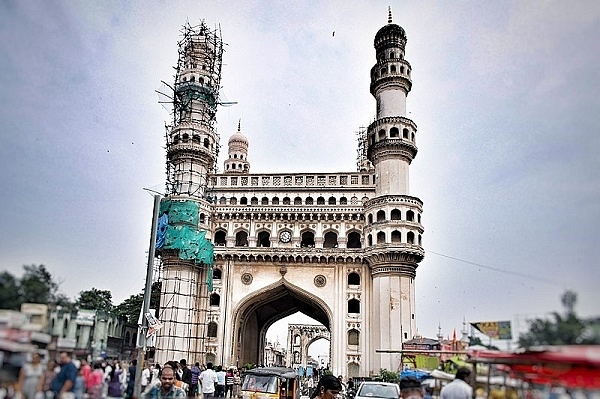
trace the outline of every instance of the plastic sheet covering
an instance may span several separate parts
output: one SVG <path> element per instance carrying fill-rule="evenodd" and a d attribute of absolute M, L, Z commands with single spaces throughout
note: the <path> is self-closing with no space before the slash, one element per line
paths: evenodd
<path fill-rule="evenodd" d="M 179 258 L 185 260 L 192 260 L 197 264 L 203 264 L 207 265 L 207 284 L 210 292 L 213 288 L 212 283 L 212 273 L 214 246 L 212 242 L 205 238 L 206 231 L 198 229 L 198 219 L 199 209 L 198 204 L 192 201 L 176 201 L 166 200 L 161 202 L 160 209 L 160 216 L 158 222 L 156 249 L 174 249 L 178 250 Z"/>

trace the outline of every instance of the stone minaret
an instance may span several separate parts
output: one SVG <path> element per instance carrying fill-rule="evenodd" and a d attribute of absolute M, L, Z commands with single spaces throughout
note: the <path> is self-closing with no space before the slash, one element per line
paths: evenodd
<path fill-rule="evenodd" d="M 229 174 L 233 174 L 250 173 L 250 164 L 247 159 L 248 153 L 248 141 L 245 135 L 241 134 L 241 120 L 238 124 L 237 132 L 231 136 L 228 142 L 228 157 L 224 162 L 224 173 Z"/>
<path fill-rule="evenodd" d="M 372 277 L 373 295 L 370 312 L 372 319 L 370 323 L 372 347 L 378 349 L 399 350 L 404 340 L 412 339 L 416 332 L 415 309 L 415 286 L 414 281 L 418 264 L 424 257 L 421 238 L 424 229 L 421 224 L 422 204 L 420 199 L 409 195 L 409 166 L 417 153 L 416 140 L 417 127 L 414 122 L 406 117 L 406 98 L 411 89 L 411 66 L 405 59 L 406 34 L 403 28 L 393 23 L 390 9 L 388 23 L 378 31 L 375 37 L 376 63 L 371 70 L 370 91 L 377 101 L 376 119 L 367 129 L 368 144 L 367 157 L 375 167 L 375 196 L 365 204 L 366 225 L 365 230 L 366 242 L 366 257 Z M 400 354 L 379 353 L 373 357 L 371 370 L 396 370 L 400 362 Z"/>
<path fill-rule="evenodd" d="M 156 361 L 161 364 L 168 360 L 184 358 L 190 360 L 204 358 L 207 351 L 205 343 L 208 296 L 207 280 L 212 284 L 212 258 L 209 265 L 199 261 L 190 250 L 189 242 L 196 239 L 203 242 L 199 235 L 209 231 L 209 217 L 211 210 L 206 191 L 209 173 L 214 173 L 218 152 L 218 137 L 215 128 L 221 73 L 223 44 L 218 30 L 211 31 L 203 22 L 197 26 L 185 25 L 182 31 L 182 39 L 178 42 L 179 54 L 173 90 L 173 123 L 167 127 L 166 139 L 167 161 L 167 194 L 161 202 L 161 214 L 166 213 L 169 219 L 168 224 L 180 237 L 156 252 L 162 259 L 163 272 L 159 318 L 164 326 L 157 334 L 156 349 Z"/>

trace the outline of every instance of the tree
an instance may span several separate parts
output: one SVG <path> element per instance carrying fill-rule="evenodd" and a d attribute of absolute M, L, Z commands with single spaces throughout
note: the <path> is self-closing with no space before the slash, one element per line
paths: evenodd
<path fill-rule="evenodd" d="M 55 303 L 56 296 L 58 293 L 58 285 L 54 280 L 44 265 L 24 265 L 24 274 L 20 280 L 19 289 L 21 303 L 41 303 L 46 304 L 51 303 Z"/>
<path fill-rule="evenodd" d="M 489 344 L 484 344 L 480 338 L 474 336 L 470 336 L 469 339 L 469 346 L 483 346 L 491 350 L 500 350 L 497 346 Z"/>
<path fill-rule="evenodd" d="M 574 310 L 577 297 L 573 291 L 566 291 L 561 297 L 562 303 L 566 310 L 564 317 L 557 312 L 553 312 L 551 318 L 547 319 L 538 318 L 529 322 L 529 331 L 519 337 L 519 347 L 526 347 L 545 345 L 568 345 L 589 343 L 585 336 L 586 323 L 578 318 Z"/>
<path fill-rule="evenodd" d="M 101 290 L 94 288 L 90 290 L 80 292 L 75 302 L 75 305 L 82 309 L 86 309 L 110 312 L 113 310 L 112 299 L 112 293 L 108 290 Z"/>
<path fill-rule="evenodd" d="M 0 307 L 5 309 L 9 309 L 18 310 L 21 304 L 19 292 L 19 284 L 17 279 L 7 271 L 0 273 Z"/>
<path fill-rule="evenodd" d="M 114 308 L 114 310 L 117 314 L 122 315 L 127 317 L 130 324 L 137 324 L 143 304 L 144 296 L 143 292 L 138 294 L 132 295 Z M 159 309 L 160 305 L 161 282 L 159 281 L 152 284 L 151 290 L 150 309 Z"/>

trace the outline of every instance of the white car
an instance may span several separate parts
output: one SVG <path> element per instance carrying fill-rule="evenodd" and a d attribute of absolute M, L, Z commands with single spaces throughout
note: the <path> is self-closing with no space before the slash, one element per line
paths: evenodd
<path fill-rule="evenodd" d="M 400 392 L 399 385 L 395 383 L 382 382 L 374 381 L 366 381 L 361 383 L 359 387 L 355 396 L 355 399 L 375 399 L 379 398 L 386 399 L 398 399 L 400 396 Z"/>

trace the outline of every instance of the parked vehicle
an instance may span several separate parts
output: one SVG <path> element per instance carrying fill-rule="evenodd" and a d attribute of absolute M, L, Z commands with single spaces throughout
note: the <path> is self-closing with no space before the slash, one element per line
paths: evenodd
<path fill-rule="evenodd" d="M 299 399 L 300 395 L 299 384 L 299 380 L 295 369 L 280 367 L 265 367 L 247 370 L 244 374 L 241 390 L 242 399 Z"/>
<path fill-rule="evenodd" d="M 372 381 L 366 381 L 362 382 L 358 389 L 354 399 L 398 399 L 400 396 L 400 392 L 399 385 L 395 383 Z"/>

